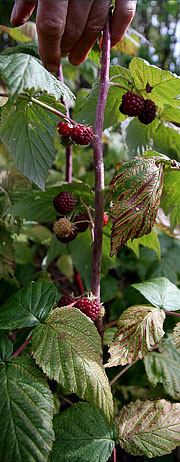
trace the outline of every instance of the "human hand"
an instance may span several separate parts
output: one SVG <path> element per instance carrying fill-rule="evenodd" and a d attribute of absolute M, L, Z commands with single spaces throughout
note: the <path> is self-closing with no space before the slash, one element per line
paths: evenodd
<path fill-rule="evenodd" d="M 45 68 L 51 72 L 57 71 L 60 63 L 61 56 L 69 55 L 69 61 L 76 66 L 83 62 L 94 43 L 103 29 L 107 18 L 111 1 L 107 0 L 39 0 L 37 9 L 36 22 L 39 44 L 39 53 Z M 112 33 L 112 47 L 122 39 L 135 14 L 136 0 L 115 0 L 115 7 L 111 22 Z M 28 21 L 36 5 L 36 0 L 20 0 L 16 1 L 11 14 L 11 23 L 16 27 L 21 25 Z"/>

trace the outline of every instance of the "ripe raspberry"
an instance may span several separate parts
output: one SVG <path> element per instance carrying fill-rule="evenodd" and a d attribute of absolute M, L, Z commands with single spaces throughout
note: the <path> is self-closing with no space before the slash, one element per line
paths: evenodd
<path fill-rule="evenodd" d="M 57 235 L 58 240 L 61 242 L 66 244 L 67 243 L 73 240 L 77 237 L 78 233 L 78 232 L 75 226 L 72 231 L 68 237 L 64 238 L 58 237 Z"/>
<path fill-rule="evenodd" d="M 76 126 L 75 124 L 71 130 L 71 137 L 73 141 L 77 144 L 82 145 L 86 145 L 90 144 L 94 136 L 93 131 L 91 127 L 86 127 L 80 124 L 77 124 Z"/>
<path fill-rule="evenodd" d="M 120 109 L 122 113 L 122 109 L 123 109 L 123 113 L 129 116 L 138 116 L 143 111 L 144 107 L 144 100 L 141 96 L 129 91 L 122 96 L 122 103 L 123 107 L 124 108 Z"/>
<path fill-rule="evenodd" d="M 59 134 L 65 136 L 63 137 L 68 137 L 70 136 L 71 128 L 69 124 L 61 121 L 61 122 L 58 123 L 58 128 L 59 126 L 58 130 Z"/>
<path fill-rule="evenodd" d="M 68 295 L 64 295 L 59 299 L 58 306 L 60 307 L 67 306 L 71 304 L 74 300 L 72 296 Z"/>
<path fill-rule="evenodd" d="M 123 104 L 121 102 L 121 106 L 120 104 L 119 109 L 122 114 L 126 115 L 126 113 L 125 113 L 123 108 Z"/>
<path fill-rule="evenodd" d="M 71 194 L 67 192 L 61 192 L 54 198 L 53 203 L 54 207 L 57 212 L 61 214 L 65 214 L 65 215 L 73 211 L 75 207 L 75 201 L 72 195 L 73 194 Z"/>
<path fill-rule="evenodd" d="M 76 227 L 78 231 L 78 232 L 82 233 L 80 232 L 85 232 L 87 229 L 89 225 L 88 218 L 87 214 L 85 213 L 83 213 L 83 214 L 75 216 L 74 220 Z"/>
<path fill-rule="evenodd" d="M 85 314 L 89 317 L 94 321 L 96 320 L 99 315 L 101 311 L 101 305 L 94 299 L 95 300 L 91 300 L 86 297 L 79 299 L 75 304 L 74 306 L 80 310 L 81 312 Z"/>
<path fill-rule="evenodd" d="M 109 216 L 105 213 L 104 212 L 103 226 L 106 226 L 109 220 Z"/>
<path fill-rule="evenodd" d="M 56 222 L 55 222 L 53 226 L 53 230 L 58 237 L 63 238 L 68 238 L 72 231 L 72 225 L 70 221 L 66 218 L 61 218 Z"/>
<path fill-rule="evenodd" d="M 156 115 L 156 107 L 153 101 L 149 100 L 145 100 L 144 104 L 144 108 L 142 112 L 138 117 L 141 123 L 146 124 L 146 125 L 150 123 L 155 119 Z"/>

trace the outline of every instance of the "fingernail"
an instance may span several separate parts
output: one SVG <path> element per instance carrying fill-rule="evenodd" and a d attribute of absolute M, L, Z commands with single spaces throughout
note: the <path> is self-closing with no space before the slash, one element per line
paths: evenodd
<path fill-rule="evenodd" d="M 58 66 L 52 63 L 44 63 L 43 61 L 43 65 L 47 71 L 52 72 L 57 72 L 58 68 Z"/>

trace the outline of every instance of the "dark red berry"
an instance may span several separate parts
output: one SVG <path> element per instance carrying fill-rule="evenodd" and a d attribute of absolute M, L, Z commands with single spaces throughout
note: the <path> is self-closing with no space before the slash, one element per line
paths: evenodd
<path fill-rule="evenodd" d="M 73 305 L 81 311 L 81 312 L 85 314 L 89 317 L 94 321 L 96 320 L 100 313 L 101 309 L 101 305 L 95 300 L 87 299 L 89 298 L 85 297 L 80 299 Z"/>
<path fill-rule="evenodd" d="M 70 305 L 74 300 L 72 296 L 68 295 L 63 295 L 59 300 L 58 305 L 59 307 L 66 306 Z"/>
<path fill-rule="evenodd" d="M 106 226 L 109 220 L 109 216 L 105 213 L 104 212 L 103 225 L 104 226 Z"/>
<path fill-rule="evenodd" d="M 126 113 L 125 113 L 123 108 L 123 104 L 121 102 L 121 106 L 120 104 L 119 109 L 122 114 L 126 115 Z"/>
<path fill-rule="evenodd" d="M 64 238 L 59 238 L 57 235 L 57 239 L 61 242 L 66 244 L 66 243 L 70 242 L 76 238 L 78 234 L 78 229 L 77 231 L 76 227 L 74 227 L 73 230 L 68 237 Z"/>
<path fill-rule="evenodd" d="M 84 232 L 86 231 L 89 225 L 88 219 L 89 221 L 89 219 L 86 213 L 83 213 L 83 214 L 75 216 L 74 220 L 75 224 L 76 227 L 79 233 Z"/>
<path fill-rule="evenodd" d="M 75 207 L 75 201 L 71 193 L 65 191 L 60 193 L 54 198 L 53 203 L 55 210 L 59 213 L 65 215 L 73 211 Z"/>
<path fill-rule="evenodd" d="M 71 130 L 71 137 L 73 141 L 77 144 L 82 145 L 86 145 L 90 144 L 94 136 L 93 131 L 91 127 L 86 127 L 80 124 L 77 124 L 76 126 L 75 124 Z"/>
<path fill-rule="evenodd" d="M 61 122 L 58 123 L 58 130 L 59 134 L 65 136 L 63 137 L 68 137 L 70 136 L 71 128 L 69 124 L 61 121 Z"/>
<path fill-rule="evenodd" d="M 153 101 L 149 100 L 145 100 L 144 105 L 144 109 L 140 115 L 138 117 L 141 123 L 146 124 L 146 125 L 150 123 L 155 119 L 156 115 L 156 107 Z"/>
<path fill-rule="evenodd" d="M 143 111 L 144 107 L 144 100 L 141 96 L 130 91 L 126 93 L 122 96 L 122 98 L 123 112 L 125 114 L 129 116 L 138 116 Z M 120 108 L 121 112 L 122 112 L 122 111 Z"/>

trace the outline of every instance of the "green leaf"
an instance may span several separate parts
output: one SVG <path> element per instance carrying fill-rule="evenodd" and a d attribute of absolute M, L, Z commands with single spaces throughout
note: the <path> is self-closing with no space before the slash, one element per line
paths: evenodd
<path fill-rule="evenodd" d="M 36 361 L 42 368 L 49 378 L 58 381 L 67 390 L 71 393 L 75 393 L 81 398 L 93 403 L 98 407 L 103 410 L 109 421 L 113 414 L 113 406 L 111 393 L 109 383 L 103 366 L 100 359 L 101 349 L 101 340 L 96 328 L 91 320 L 74 307 L 56 308 L 48 317 L 45 321 L 34 330 L 32 339 L 33 351 L 33 355 Z"/>
<path fill-rule="evenodd" d="M 5 224 L 0 224 L 0 279 L 3 278 L 8 281 L 12 283 L 16 283 L 16 280 L 14 276 L 14 262 L 13 255 L 14 251 L 13 246 L 13 241 L 10 233 L 6 228 Z"/>
<path fill-rule="evenodd" d="M 0 314 L 0 329 L 11 329 L 27 327 L 33 327 L 40 323 L 39 322 L 43 321 L 51 309 L 55 302 L 56 298 L 56 289 L 54 285 L 42 280 L 37 282 L 32 282 L 18 291 L 9 298 L 4 303 L 1 307 Z"/>
<path fill-rule="evenodd" d="M 40 61 L 32 56 L 22 53 L 16 53 L 12 55 L 0 55 L 0 74 L 10 92 L 10 99 L 12 104 L 19 94 L 26 90 L 31 90 L 45 92 L 53 97 L 57 100 L 60 100 L 62 96 L 66 101 L 72 101 L 74 98 L 74 96 L 67 86 L 63 83 L 58 80 L 41 65 Z"/>
<path fill-rule="evenodd" d="M 45 462 L 48 458 L 48 454 L 51 449 L 54 437 L 52 425 L 53 411 L 53 401 L 51 393 L 48 387 L 46 379 L 40 370 L 35 364 L 32 358 L 20 358 L 20 357 L 5 363 L 1 363 L 0 382 L 1 382 L 0 393 L 1 430 L 0 433 L 0 458 L 2 461 L 15 462 L 22 462 L 26 460 L 28 462 Z"/>
<path fill-rule="evenodd" d="M 56 155 L 56 151 L 53 142 L 53 140 L 59 118 L 48 110 L 31 103 L 27 100 L 23 100 L 17 101 L 16 108 L 14 105 L 12 108 L 2 119 L 2 123 L 0 133 L 2 140 L 8 149 L 10 155 L 14 160 L 17 168 L 26 176 L 33 181 L 43 190 L 45 189 L 45 180 L 47 176 L 49 168 L 51 167 Z"/>
<path fill-rule="evenodd" d="M 161 114 L 161 119 L 164 119 L 166 123 L 167 122 L 170 121 L 168 122 L 180 123 L 180 112 L 179 108 L 173 108 L 173 112 L 171 106 L 165 105 L 164 108 L 163 112 Z"/>
<path fill-rule="evenodd" d="M 176 400 L 180 400 L 180 353 L 177 349 L 170 334 L 169 337 L 163 340 L 162 344 L 159 347 L 159 352 L 152 352 L 144 358 L 144 362 L 147 376 L 151 384 L 155 387 L 159 383 L 163 384 L 164 389 L 172 398 Z"/>
<path fill-rule="evenodd" d="M 8 359 L 12 356 L 13 352 L 13 345 L 11 341 L 9 340 L 7 331 L 0 330 L 0 362 L 8 361 Z"/>
<path fill-rule="evenodd" d="M 165 215 L 167 215 L 171 212 L 170 222 L 171 226 L 171 230 L 173 230 L 180 222 L 180 193 L 179 195 L 180 187 L 180 172 L 178 171 L 170 171 L 164 173 L 164 179 L 163 192 L 161 200 L 161 207 L 163 208 Z"/>
<path fill-rule="evenodd" d="M 15 53 L 25 53 L 25 54 L 34 56 L 36 58 L 40 59 L 38 51 L 38 41 L 36 41 L 32 40 L 34 41 L 30 41 L 23 43 L 21 43 L 13 47 L 7 48 L 0 54 L 5 55 L 11 55 Z"/>
<path fill-rule="evenodd" d="M 137 158 L 132 161 L 125 163 L 117 173 L 114 184 L 113 193 L 113 205 L 111 213 L 111 217 L 113 224 L 111 238 L 111 257 L 115 254 L 121 246 L 125 244 L 130 239 L 139 238 L 151 231 L 154 224 L 161 197 L 163 176 L 163 166 L 160 164 L 156 165 L 154 160 Z"/>
<path fill-rule="evenodd" d="M 114 423 L 117 434 L 117 441 L 125 451 L 133 455 L 144 455 L 150 458 L 171 453 L 180 443 L 180 404 L 178 403 L 173 404 L 166 400 L 162 399 L 155 400 L 148 400 L 142 401 L 138 400 L 123 407 L 120 412 Z"/>
<path fill-rule="evenodd" d="M 107 275 L 107 276 L 101 279 L 101 301 L 105 303 L 108 302 L 114 298 L 116 294 L 119 290 L 119 283 L 116 278 L 110 275 Z"/>
<path fill-rule="evenodd" d="M 168 279 L 164 277 L 156 278 L 142 283 L 132 284 L 132 286 L 142 294 L 150 303 L 158 308 L 162 308 L 168 311 L 173 311 L 180 310 L 180 289 L 177 288 L 175 284 L 171 283 Z"/>
<path fill-rule="evenodd" d="M 74 266 L 80 274 L 81 277 L 86 286 L 86 291 L 91 291 L 91 273 L 92 251 L 92 240 L 90 230 L 87 230 L 86 232 L 80 235 L 73 241 L 69 243 L 69 246 Z M 83 248 L 83 253 L 82 251 Z"/>
<path fill-rule="evenodd" d="M 126 135 L 125 140 L 128 150 L 128 156 L 130 160 L 134 158 L 136 156 L 142 155 L 146 149 L 150 148 L 152 137 L 154 140 L 154 133 L 156 132 L 159 122 L 157 118 L 151 123 L 149 125 L 145 125 L 140 122 L 137 118 L 133 118 L 128 125 L 126 129 Z"/>
<path fill-rule="evenodd" d="M 26 234 L 30 240 L 31 239 L 34 242 L 38 244 L 47 245 L 49 245 L 52 237 L 52 234 L 48 228 L 44 226 L 40 225 L 36 225 L 27 229 Z"/>
<path fill-rule="evenodd" d="M 146 61 L 140 58 L 133 58 L 129 65 L 136 88 L 140 90 L 144 90 L 141 95 L 147 97 L 146 88 L 147 82 L 153 88 L 150 94 L 150 99 L 156 104 L 160 107 L 164 107 L 164 103 L 176 108 L 179 106 L 179 100 L 175 99 L 180 95 L 180 79 L 177 75 L 172 73 L 169 71 L 163 71 L 159 68 L 153 65 L 151 65 Z"/>
<path fill-rule="evenodd" d="M 55 234 L 53 234 L 49 248 L 47 253 L 44 259 L 43 260 L 42 265 L 43 271 L 46 271 L 50 263 L 54 260 L 61 255 L 67 254 L 68 253 L 67 246 L 66 246 L 57 239 Z"/>
<path fill-rule="evenodd" d="M 168 124 L 164 125 L 165 124 L 161 123 L 158 128 L 153 137 L 153 143 L 154 149 L 172 158 L 180 158 L 179 154 L 180 148 L 180 134 L 176 127 L 171 124 L 171 126 L 168 126 Z M 172 113 L 174 109 L 171 108 Z"/>
<path fill-rule="evenodd" d="M 60 271 L 72 282 L 73 282 L 74 270 L 72 258 L 70 254 L 66 255 L 63 255 L 58 258 L 57 262 L 57 266 Z"/>
<path fill-rule="evenodd" d="M 139 305 L 137 306 L 133 306 L 124 311 L 120 317 L 117 324 L 117 332 L 109 351 L 111 357 L 106 365 L 108 367 L 120 365 L 130 364 L 138 359 L 142 359 L 147 353 L 150 350 L 159 343 L 164 334 L 163 327 L 163 323 L 165 318 L 165 314 L 163 311 L 151 306 L 143 306 Z"/>
<path fill-rule="evenodd" d="M 50 462 L 54 462 L 58 460 L 62 462 L 77 462 L 81 461 L 86 462 L 107 462 L 112 453 L 115 444 L 114 439 L 113 431 L 103 413 L 93 405 L 88 403 L 76 403 L 64 412 L 56 415 L 54 421 L 55 434 L 56 438 L 50 458 Z"/>
<path fill-rule="evenodd" d="M 134 251 L 138 259 L 139 257 L 139 245 L 152 249 L 157 254 L 159 261 L 161 256 L 160 251 L 161 253 L 160 245 L 158 237 L 154 228 L 153 228 L 151 232 L 151 233 L 148 234 L 141 237 L 141 238 L 136 239 L 135 238 L 133 242 L 129 241 L 126 243 L 127 247 Z"/>

